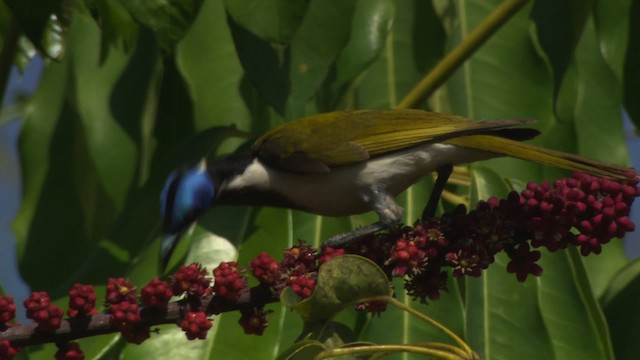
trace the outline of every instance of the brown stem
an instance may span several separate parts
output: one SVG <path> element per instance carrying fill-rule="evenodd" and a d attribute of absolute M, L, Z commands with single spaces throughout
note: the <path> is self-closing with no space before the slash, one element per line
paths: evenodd
<path fill-rule="evenodd" d="M 185 313 L 191 311 L 200 311 L 203 307 L 208 314 L 218 314 L 226 312 L 263 307 L 264 305 L 278 301 L 279 297 L 266 286 L 257 286 L 242 294 L 236 302 L 230 302 L 214 296 L 204 297 L 195 302 L 188 298 L 175 302 L 169 303 L 166 311 L 143 307 L 140 311 L 141 320 L 140 325 L 152 326 L 157 325 L 175 323 L 182 319 Z M 81 338 L 117 332 L 119 331 L 109 325 L 110 314 L 102 313 L 82 318 L 71 318 L 63 320 L 60 328 L 53 332 L 37 332 L 35 323 L 13 326 L 0 333 L 0 340 L 8 340 L 15 346 L 21 347 L 49 343 L 66 342 Z"/>
<path fill-rule="evenodd" d="M 464 62 L 516 13 L 529 1 L 527 0 L 506 0 L 499 6 L 486 18 L 459 44 L 440 61 L 411 91 L 396 107 L 400 109 L 416 108 L 422 100 L 426 99 L 458 69 L 460 65 Z"/>

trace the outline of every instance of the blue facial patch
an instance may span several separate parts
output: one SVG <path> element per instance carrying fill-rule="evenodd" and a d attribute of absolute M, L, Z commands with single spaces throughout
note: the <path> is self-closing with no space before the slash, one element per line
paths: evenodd
<path fill-rule="evenodd" d="M 197 166 L 182 172 L 174 172 L 169 176 L 161 193 L 161 213 L 164 223 L 164 231 L 168 233 L 176 233 L 183 230 L 195 220 L 197 216 L 203 213 L 210 207 L 215 195 L 215 186 L 213 181 L 203 166 Z"/>

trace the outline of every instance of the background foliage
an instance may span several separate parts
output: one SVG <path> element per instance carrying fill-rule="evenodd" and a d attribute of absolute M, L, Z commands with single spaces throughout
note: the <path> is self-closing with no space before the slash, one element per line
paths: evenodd
<path fill-rule="evenodd" d="M 6 0 L 0 6 L 3 47 L 1 73 L 12 64 L 23 64 L 32 46 L 48 59 L 38 90 L 26 105 L 19 145 L 24 182 L 23 205 L 15 221 L 20 272 L 33 290 L 47 290 L 62 302 L 74 281 L 95 284 L 101 294 L 108 276 L 126 276 L 140 286 L 157 273 L 159 237 L 158 196 L 167 173 L 206 154 L 234 151 L 268 128 L 302 116 L 339 109 L 396 107 L 421 78 L 500 4 L 499 0 L 309 0 L 108 1 L 104 0 Z M 533 118 L 543 134 L 534 143 L 620 164 L 628 162 L 622 129 L 622 108 L 640 125 L 640 0 L 538 0 L 529 2 L 419 107 L 477 118 Z M 613 359 L 633 359 L 640 349 L 640 312 L 634 302 L 640 291 L 640 265 L 627 262 L 620 241 L 608 245 L 601 255 L 582 259 L 572 250 L 542 256 L 543 276 L 522 284 L 506 273 L 504 256 L 480 278 L 448 283 L 449 292 L 428 306 L 412 304 L 461 335 L 484 359 Z M 180 257 L 209 265 L 236 258 L 243 265 L 263 250 L 276 255 L 299 238 L 317 246 L 330 235 L 373 220 L 371 214 L 349 218 L 324 218 L 293 211 L 265 208 L 216 208 L 203 219 L 178 249 Z M 303 328 L 299 317 L 274 304 L 269 327 L 262 338 L 245 336 L 237 323 L 238 313 L 218 315 L 206 341 L 188 342 L 177 327 L 166 326 L 141 346 L 128 345 L 115 334 L 80 341 L 88 358 L 235 358 L 271 359 L 291 346 Z M 498 159 L 471 166 L 471 187 L 456 190 L 471 204 L 493 195 L 501 196 L 531 180 L 553 179 L 565 175 L 560 171 L 509 159 Z M 442 335 L 398 311 L 391 310 L 376 318 L 346 311 L 336 319 L 352 328 L 352 338 L 383 343 L 408 343 L 444 339 Z M 430 188 L 429 178 L 400 196 L 409 224 L 419 216 Z M 52 358 L 54 346 L 29 348 L 24 358 Z M 399 292 L 399 300 L 411 303 Z"/>

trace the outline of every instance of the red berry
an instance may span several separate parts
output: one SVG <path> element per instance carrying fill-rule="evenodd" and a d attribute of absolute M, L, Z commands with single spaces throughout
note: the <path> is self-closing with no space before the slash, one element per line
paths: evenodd
<path fill-rule="evenodd" d="M 239 269 L 236 262 L 223 262 L 213 271 L 214 279 L 214 283 L 213 290 L 215 295 L 230 301 L 236 301 L 242 292 L 248 290 L 248 280 L 243 270 Z"/>
<path fill-rule="evenodd" d="M 125 301 L 115 304 L 113 304 L 110 308 L 111 315 L 109 319 L 110 326 L 118 329 L 122 332 L 130 331 L 133 327 L 135 325 L 141 321 L 141 318 L 138 312 L 138 305 L 135 303 L 131 303 L 127 301 Z"/>
<path fill-rule="evenodd" d="M 321 265 L 326 262 L 335 257 L 343 255 L 346 253 L 346 249 L 327 247 L 325 247 L 321 257 L 318 260 L 318 264 Z"/>
<path fill-rule="evenodd" d="M 20 349 L 21 348 L 15 347 L 8 341 L 10 340 L 0 340 L 0 359 L 5 360 L 9 360 L 14 358 L 17 354 Z"/>
<path fill-rule="evenodd" d="M 281 280 L 282 274 L 280 271 L 280 267 L 277 261 L 269 256 L 266 252 L 261 252 L 259 256 L 253 259 L 250 264 L 251 271 L 254 277 L 264 284 L 270 285 L 274 285 Z"/>
<path fill-rule="evenodd" d="M 315 278 L 305 275 L 297 276 L 293 275 L 287 280 L 287 284 L 300 298 L 305 299 L 311 296 L 315 287 L 316 282 Z"/>
<path fill-rule="evenodd" d="M 27 317 L 35 321 L 38 325 L 36 329 L 40 331 L 52 331 L 58 329 L 61 324 L 61 320 L 64 314 L 64 311 L 51 302 L 47 292 L 34 292 L 24 301 L 24 305 L 27 310 Z"/>
<path fill-rule="evenodd" d="M 59 348 L 55 355 L 55 360 L 82 360 L 85 358 L 83 353 L 80 348 L 79 344 L 74 342 L 75 343 L 71 343 L 59 344 Z"/>
<path fill-rule="evenodd" d="M 154 278 L 144 287 L 142 288 L 141 292 L 143 304 L 144 306 L 149 307 L 161 309 L 166 309 L 169 302 L 173 294 L 172 290 L 167 282 Z"/>
<path fill-rule="evenodd" d="M 252 312 L 246 313 L 242 313 L 242 315 L 238 322 L 241 326 L 246 334 L 251 334 L 261 336 L 268 325 L 268 321 L 267 316 L 273 311 L 267 311 L 265 312 L 263 308 L 254 308 Z"/>
<path fill-rule="evenodd" d="M 135 287 L 127 279 L 121 278 L 109 278 L 106 291 L 106 302 L 109 304 L 116 304 L 125 301 L 132 303 L 137 303 L 138 298 L 135 292 Z"/>
<path fill-rule="evenodd" d="M 179 325 L 186 335 L 189 340 L 200 339 L 205 339 L 207 335 L 208 330 L 212 327 L 212 321 L 207 318 L 207 313 L 200 311 L 198 312 L 187 312 L 182 320 Z"/>
<path fill-rule="evenodd" d="M 71 317 L 91 315 L 98 313 L 95 308 L 96 300 L 96 295 L 93 286 L 89 285 L 75 284 L 69 292 L 69 308 L 66 313 Z"/>
<path fill-rule="evenodd" d="M 180 296 L 186 292 L 189 295 L 198 297 L 210 294 L 210 288 L 211 280 L 207 275 L 207 270 L 197 263 L 193 263 L 186 266 L 181 266 L 178 271 L 173 277 L 173 281 L 171 285 L 173 291 L 173 295 Z"/>
<path fill-rule="evenodd" d="M 6 322 L 7 323 L 15 318 L 16 307 L 14 303 L 14 300 L 12 296 L 0 296 L 0 330 L 7 326 Z"/>

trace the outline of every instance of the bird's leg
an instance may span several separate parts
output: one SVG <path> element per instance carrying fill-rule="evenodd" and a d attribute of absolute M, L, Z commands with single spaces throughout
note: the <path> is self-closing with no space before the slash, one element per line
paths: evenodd
<path fill-rule="evenodd" d="M 338 234 L 332 237 L 323 243 L 322 248 L 330 247 L 335 248 L 342 248 L 349 245 L 354 241 L 360 238 L 388 228 L 393 225 L 398 223 L 402 216 L 403 212 L 402 208 L 397 205 L 393 197 L 385 191 L 378 189 L 371 189 L 363 194 L 363 199 L 370 204 L 372 209 L 380 216 L 380 221 L 373 224 L 362 227 L 349 232 Z"/>
<path fill-rule="evenodd" d="M 338 234 L 333 236 L 327 240 L 323 243 L 321 248 L 323 249 L 327 247 L 338 248 L 342 248 L 346 247 L 355 241 L 360 238 L 388 228 L 388 225 L 381 222 L 377 222 L 348 232 Z"/>
<path fill-rule="evenodd" d="M 423 211 L 422 216 L 422 220 L 424 221 L 429 219 L 435 217 L 436 209 L 442 193 L 445 187 L 449 177 L 453 170 L 452 164 L 444 165 L 437 169 L 437 178 L 431 193 L 427 204 Z"/>

